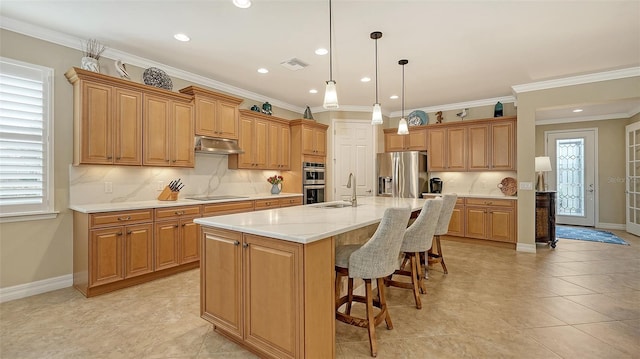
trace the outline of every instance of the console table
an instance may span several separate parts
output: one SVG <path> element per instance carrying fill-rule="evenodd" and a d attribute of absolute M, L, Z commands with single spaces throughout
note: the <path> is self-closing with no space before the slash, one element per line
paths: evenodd
<path fill-rule="evenodd" d="M 536 194 L 536 243 L 548 243 L 553 248 L 555 248 L 557 244 L 555 223 L 556 211 L 556 191 L 538 191 Z"/>

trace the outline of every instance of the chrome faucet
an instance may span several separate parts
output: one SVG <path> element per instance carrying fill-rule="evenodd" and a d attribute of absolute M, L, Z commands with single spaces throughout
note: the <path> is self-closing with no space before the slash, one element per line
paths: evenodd
<path fill-rule="evenodd" d="M 354 174 L 350 172 L 348 182 L 346 186 L 348 188 L 352 188 L 352 195 L 350 201 L 352 205 L 352 207 L 356 207 L 357 205 L 356 186 L 356 179 Z"/>

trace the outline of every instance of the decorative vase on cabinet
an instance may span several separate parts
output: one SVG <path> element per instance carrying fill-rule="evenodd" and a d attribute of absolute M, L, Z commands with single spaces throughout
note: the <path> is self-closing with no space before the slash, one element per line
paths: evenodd
<path fill-rule="evenodd" d="M 281 185 L 279 184 L 272 184 L 271 193 L 272 194 L 279 194 L 281 191 Z"/>

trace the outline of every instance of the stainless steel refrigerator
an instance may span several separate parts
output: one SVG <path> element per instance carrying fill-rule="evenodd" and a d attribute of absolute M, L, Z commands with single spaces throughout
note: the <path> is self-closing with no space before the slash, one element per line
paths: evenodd
<path fill-rule="evenodd" d="M 378 153 L 376 163 L 378 183 L 377 196 L 389 196 L 407 198 L 422 198 L 422 192 L 428 192 L 427 153 L 426 152 L 411 151 L 409 152 L 400 152 Z"/>

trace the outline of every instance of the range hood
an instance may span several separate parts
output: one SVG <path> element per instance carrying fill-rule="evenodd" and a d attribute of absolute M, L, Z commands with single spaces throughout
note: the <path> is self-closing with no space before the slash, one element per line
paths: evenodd
<path fill-rule="evenodd" d="M 240 154 L 245 152 L 238 146 L 238 144 L 236 140 L 218 138 L 214 138 L 202 136 L 195 136 L 195 152 L 199 153 L 218 154 Z"/>

